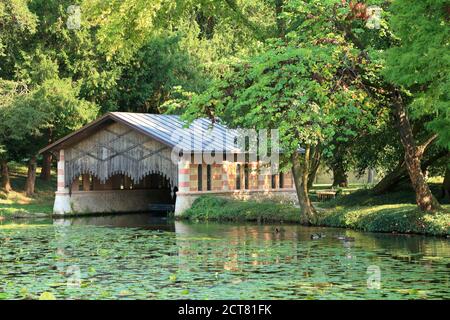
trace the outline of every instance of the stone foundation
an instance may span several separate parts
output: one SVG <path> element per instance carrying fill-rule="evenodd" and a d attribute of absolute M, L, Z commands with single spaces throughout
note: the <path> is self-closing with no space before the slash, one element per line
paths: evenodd
<path fill-rule="evenodd" d="M 103 190 L 99 191 L 76 191 L 69 195 L 69 193 L 56 193 L 54 209 L 54 214 L 87 213 L 102 213 L 125 212 L 142 212 L 149 211 L 150 204 L 171 203 L 172 200 L 167 190 Z"/>

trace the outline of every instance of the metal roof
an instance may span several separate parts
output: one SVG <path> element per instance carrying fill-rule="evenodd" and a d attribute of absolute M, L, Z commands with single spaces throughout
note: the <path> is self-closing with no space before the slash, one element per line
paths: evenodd
<path fill-rule="evenodd" d="M 42 149 L 39 153 L 64 148 L 64 146 L 70 145 L 96 130 L 102 125 L 112 120 L 128 126 L 162 143 L 171 147 L 178 147 L 186 152 L 203 152 L 208 151 L 238 153 L 244 151 L 239 148 L 236 142 L 239 135 L 239 130 L 230 129 L 225 126 L 218 123 L 212 123 L 210 119 L 202 118 L 195 120 L 189 125 L 178 115 L 166 115 L 139 113 L 120 112 L 111 112 L 106 114 L 76 131 L 64 137 Z"/>
<path fill-rule="evenodd" d="M 228 152 L 241 152 L 237 145 L 236 140 L 238 136 L 238 130 L 230 129 L 223 125 L 216 123 L 213 124 L 210 119 L 204 118 L 196 119 L 189 125 L 178 115 L 166 115 L 139 113 L 117 112 L 112 112 L 111 115 L 116 119 L 161 142 L 162 143 L 172 147 L 176 146 L 185 151 L 202 152 L 207 151 Z"/>
<path fill-rule="evenodd" d="M 67 145 L 71 145 L 91 134 L 106 124 L 115 121 L 130 127 L 162 143 L 171 147 L 177 147 L 181 149 L 185 152 L 197 153 L 206 152 L 245 153 L 245 141 L 238 138 L 243 137 L 243 132 L 239 129 L 231 129 L 219 123 L 213 123 L 209 118 L 200 118 L 189 124 L 181 119 L 180 115 L 166 115 L 142 113 L 120 112 L 109 112 L 90 123 L 40 150 L 39 153 L 62 149 Z M 250 148 L 251 154 L 255 147 L 254 143 Z M 299 147 L 298 152 L 304 153 L 304 149 Z M 279 152 L 284 152 L 279 148 Z"/>

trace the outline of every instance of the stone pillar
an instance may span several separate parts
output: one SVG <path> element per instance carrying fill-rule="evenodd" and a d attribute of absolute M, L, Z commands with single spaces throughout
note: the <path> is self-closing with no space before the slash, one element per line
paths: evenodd
<path fill-rule="evenodd" d="M 55 198 L 53 212 L 58 215 L 62 215 L 66 213 L 70 213 L 72 211 L 70 203 L 70 197 L 69 188 L 65 184 L 65 163 L 64 150 L 60 150 L 59 154 L 59 158 L 57 166 L 57 190 L 55 194 Z"/>
<path fill-rule="evenodd" d="M 178 163 L 178 190 L 176 199 L 175 210 L 175 216 L 181 215 L 184 211 L 190 207 L 192 203 L 188 194 L 190 191 L 190 162 L 186 160 L 183 160 Z"/>

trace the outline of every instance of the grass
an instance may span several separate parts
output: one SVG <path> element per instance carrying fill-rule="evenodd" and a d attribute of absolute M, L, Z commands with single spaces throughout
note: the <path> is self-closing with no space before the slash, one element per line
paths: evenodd
<path fill-rule="evenodd" d="M 18 164 L 13 163 L 10 166 L 11 184 L 13 189 L 14 190 L 8 193 L 0 192 L 0 217 L 29 216 L 36 216 L 40 214 L 52 214 L 54 194 L 56 183 L 55 177 L 50 181 L 44 181 L 39 178 L 39 171 L 37 172 L 36 187 L 36 194 L 30 198 L 21 190 L 24 190 L 26 177 L 26 167 Z"/>
<path fill-rule="evenodd" d="M 414 193 L 409 189 L 404 187 L 398 190 L 385 195 L 377 196 L 373 195 L 369 189 L 360 189 L 353 192 L 352 187 L 343 192 L 348 194 L 340 196 L 333 200 L 317 204 L 318 212 L 318 217 L 317 225 L 323 226 L 348 228 L 372 232 L 414 233 L 441 236 L 450 235 L 450 204 L 446 203 L 442 204 L 442 211 L 432 214 L 425 214 L 416 208 Z M 183 218 L 202 221 L 212 220 L 221 221 L 295 222 L 300 222 L 299 209 L 290 204 L 277 203 L 270 201 L 241 201 L 209 196 L 203 196 L 195 200 L 191 208 L 184 213 Z M 432 185 L 431 189 L 436 193 L 440 190 L 438 185 Z"/>
<path fill-rule="evenodd" d="M 270 222 L 276 221 L 293 222 L 300 222 L 299 209 L 290 204 L 277 203 L 270 201 L 242 201 L 210 196 L 202 196 L 195 200 L 191 208 L 185 211 L 182 217 L 191 220 L 196 220 L 205 221 L 209 220 L 226 221 L 247 221 Z"/>
<path fill-rule="evenodd" d="M 442 211 L 432 214 L 425 214 L 419 210 L 415 204 L 406 204 L 384 204 L 368 206 L 338 207 L 329 209 L 320 213 L 319 218 L 318 225 L 332 227 L 338 227 L 355 229 L 364 231 L 377 232 L 412 233 L 442 236 L 450 235 L 450 205 L 444 205 Z"/>
<path fill-rule="evenodd" d="M 343 189 L 337 198 L 317 205 L 319 212 L 319 219 L 317 224 L 323 226 L 348 228 L 374 232 L 386 232 L 413 233 L 433 235 L 450 235 L 450 202 L 441 200 L 443 210 L 434 214 L 425 214 L 416 209 L 414 192 L 409 188 L 404 186 L 387 194 L 376 196 L 364 184 Z M 300 222 L 299 209 L 290 204 L 270 201 L 242 201 L 206 196 L 202 196 L 195 201 L 191 209 L 185 212 L 183 217 L 192 220 L 245 221 L 272 222 Z M 48 182 L 40 180 L 38 171 L 36 183 L 36 194 L 32 197 L 27 197 L 23 191 L 25 185 L 26 173 L 26 167 L 16 164 L 12 164 L 10 169 L 12 186 L 14 190 L 8 194 L 0 193 L 0 217 L 12 217 L 35 216 L 39 214 L 52 214 L 55 187 L 56 183 L 55 178 Z M 329 188 L 328 186 L 315 186 L 310 194 L 313 200 L 316 191 Z M 433 192 L 438 196 L 440 185 L 432 182 L 430 186 Z"/>
<path fill-rule="evenodd" d="M 365 231 L 378 232 L 417 233 L 420 234 L 437 235 L 441 236 L 450 234 L 450 208 L 449 201 L 440 199 L 442 206 L 442 210 L 433 214 L 425 214 L 416 208 L 414 192 L 410 187 L 403 185 L 391 192 L 381 195 L 374 195 L 370 189 L 361 189 L 320 204 L 320 208 L 326 209 L 320 215 L 318 224 L 324 226 L 351 228 Z M 431 183 L 430 187 L 433 193 L 438 197 L 440 185 Z"/>

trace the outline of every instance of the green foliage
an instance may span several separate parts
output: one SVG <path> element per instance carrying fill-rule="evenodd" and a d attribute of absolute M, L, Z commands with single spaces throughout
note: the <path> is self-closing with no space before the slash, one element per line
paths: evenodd
<path fill-rule="evenodd" d="M 410 91 L 411 97 L 410 111 L 413 118 L 418 119 L 426 119 L 428 128 L 439 134 L 438 142 L 445 148 L 450 148 L 450 98 L 449 94 L 450 82 L 450 61 L 449 40 L 450 28 L 448 22 L 448 1 L 442 0 L 426 0 L 413 2 L 405 0 L 398 0 L 392 6 L 392 15 L 391 24 L 394 31 L 401 40 L 401 45 L 388 49 L 386 58 L 387 64 L 384 73 L 387 79 L 395 84 L 402 85 Z"/>
<path fill-rule="evenodd" d="M 116 105 L 118 110 L 125 111 L 160 113 L 161 111 L 160 107 L 174 92 L 173 87 L 181 87 L 185 90 L 200 91 L 205 85 L 200 77 L 200 71 L 197 64 L 192 61 L 192 57 L 180 49 L 180 38 L 176 36 L 172 36 L 168 35 L 167 37 L 158 37 L 150 39 L 144 46 L 137 51 L 130 61 L 122 65 L 122 71 L 116 82 L 117 83 L 111 93 L 111 105 Z"/>
<path fill-rule="evenodd" d="M 369 190 L 358 190 L 347 195 L 338 197 L 329 201 L 321 203 L 319 207 L 327 209 L 321 212 L 318 224 L 325 226 L 349 228 L 373 232 L 385 232 L 416 233 L 434 235 L 446 235 L 450 233 L 450 206 L 444 205 L 443 211 L 433 214 L 426 214 L 417 209 L 415 201 L 414 191 L 408 186 L 402 186 L 398 190 L 382 195 L 375 195 Z M 430 188 L 436 196 L 440 194 L 440 185 L 430 185 Z"/>
<path fill-rule="evenodd" d="M 271 201 L 245 201 L 233 200 L 209 196 L 202 196 L 195 200 L 191 208 L 184 212 L 183 217 L 192 220 L 210 220 L 233 221 L 251 221 L 268 222 L 272 221 L 299 222 L 300 218 L 299 209 L 289 204 L 284 204 Z"/>
<path fill-rule="evenodd" d="M 0 3 L 0 78 L 11 79 L 18 56 L 20 56 L 21 46 L 28 43 L 32 34 L 36 31 L 37 17 L 28 9 L 28 0 L 2 0 Z"/>
<path fill-rule="evenodd" d="M 251 47 L 254 43 L 253 28 L 248 29 L 244 27 L 258 25 L 262 28 L 275 19 L 267 20 L 267 5 L 262 1 L 233 1 L 211 1 L 197 0 L 179 1 L 157 0 L 148 1 L 138 0 L 113 1 L 85 0 L 82 9 L 87 16 L 89 23 L 99 27 L 98 38 L 102 49 L 110 58 L 114 57 L 120 61 L 127 61 L 152 38 L 168 31 L 175 31 L 185 35 L 184 48 L 196 56 L 204 58 L 203 63 L 215 63 L 223 57 Z M 251 13 L 259 17 L 257 21 L 251 22 L 245 17 L 245 13 Z"/>
<path fill-rule="evenodd" d="M 84 100 L 78 99 L 78 90 L 69 79 L 52 79 L 46 81 L 27 94 L 18 95 L 7 109 L 5 120 L 3 124 L 8 143 L 7 147 L 9 152 L 26 157 L 32 156 L 36 154 L 40 148 L 44 147 L 48 142 L 50 137 L 54 139 L 61 137 L 94 119 L 98 111 L 96 105 Z"/>
<path fill-rule="evenodd" d="M 361 189 L 344 196 L 337 197 L 321 204 L 322 207 L 331 208 L 338 207 L 375 206 L 389 204 L 415 204 L 415 199 L 414 190 L 408 185 L 401 184 L 398 188 L 386 194 L 376 195 L 369 189 Z M 431 184 L 430 189 L 436 197 L 439 197 L 441 190 L 439 184 Z"/>
<path fill-rule="evenodd" d="M 426 214 L 417 209 L 415 204 L 395 204 L 391 205 L 382 205 L 366 207 L 337 208 L 321 214 L 319 218 L 318 225 L 333 227 L 349 228 L 371 232 L 384 232 L 413 233 L 435 235 L 443 236 L 450 235 L 450 210 L 445 208 L 443 212 L 432 214 Z"/>

